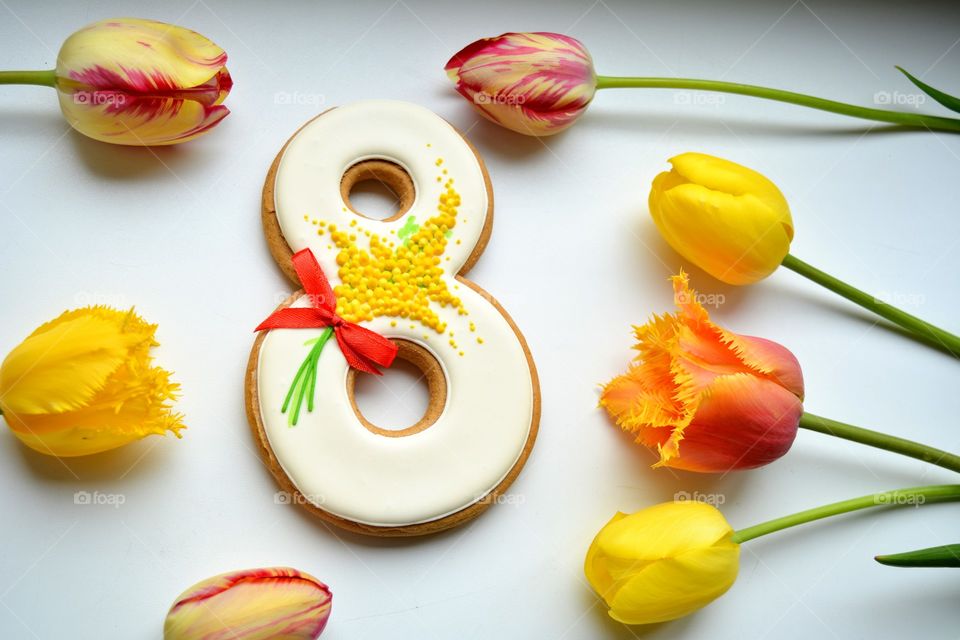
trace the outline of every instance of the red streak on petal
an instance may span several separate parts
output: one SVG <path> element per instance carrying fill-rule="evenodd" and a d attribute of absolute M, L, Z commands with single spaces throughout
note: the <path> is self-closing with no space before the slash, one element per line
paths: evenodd
<path fill-rule="evenodd" d="M 171 611 L 190 603 L 203 601 L 220 594 L 241 583 L 248 582 L 270 581 L 287 582 L 304 582 L 318 589 L 323 592 L 323 603 L 329 602 L 332 598 L 332 594 L 328 586 L 323 583 L 310 578 L 291 569 L 257 569 L 248 571 L 243 571 L 223 577 L 224 584 L 212 585 L 187 598 L 180 600 L 172 607 Z"/>

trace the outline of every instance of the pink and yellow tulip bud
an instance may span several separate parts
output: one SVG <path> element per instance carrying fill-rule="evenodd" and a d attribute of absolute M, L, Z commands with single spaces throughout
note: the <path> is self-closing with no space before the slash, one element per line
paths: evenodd
<path fill-rule="evenodd" d="M 108 143 L 143 146 L 179 144 L 206 133 L 228 115 L 229 110 L 222 104 L 233 85 L 225 64 L 228 56 L 221 48 L 200 34 L 178 26 L 148 20 L 124 18 L 96 22 L 74 33 L 63 44 L 58 55 L 55 73 L 61 108 L 70 125 L 84 135 Z"/>
<path fill-rule="evenodd" d="M 795 439 L 803 407 L 803 377 L 798 361 L 786 347 L 765 339 L 735 334 L 713 323 L 688 283 L 685 273 L 672 277 L 678 313 L 655 316 L 645 325 L 635 328 L 638 356 L 627 372 L 605 385 L 600 402 L 621 428 L 636 435 L 636 441 L 659 452 L 660 459 L 655 465 L 695 471 L 717 473 L 763 466 L 786 454 Z"/>
<path fill-rule="evenodd" d="M 471 102 L 480 113 L 494 122 L 519 133 L 535 136 L 553 135 L 571 126 L 586 109 L 593 97 L 596 89 L 596 76 L 590 54 L 578 40 L 561 34 L 537 32 L 533 33 L 507 33 L 494 38 L 481 39 L 467 46 L 452 57 L 445 66 L 448 77 L 455 83 L 457 91 Z"/>
<path fill-rule="evenodd" d="M 587 551 L 584 569 L 588 581 L 607 606 L 611 617 L 626 624 L 645 624 L 669 621 L 689 614 L 705 606 L 725 593 L 734 583 L 738 573 L 739 545 L 731 539 L 734 532 L 721 513 L 714 507 L 700 501 L 662 503 L 628 515 L 619 512 L 600 530 Z"/>
<path fill-rule="evenodd" d="M 164 640 L 211 640 L 215 639 L 256 640 L 313 640 L 319 637 L 327 624 L 332 604 L 332 593 L 326 585 L 308 574 L 289 568 L 264 568 L 225 573 L 200 582 L 188 589 L 177 598 L 167 616 L 164 627 Z"/>
<path fill-rule="evenodd" d="M 687 153 L 671 158 L 672 169 L 655 177 L 649 197 L 650 213 L 663 238 L 682 256 L 722 281 L 734 285 L 750 284 L 768 276 L 779 266 L 789 251 L 794 232 L 792 217 L 786 200 L 776 185 L 762 175 L 736 163 L 700 153 Z"/>
<path fill-rule="evenodd" d="M 41 453 L 62 457 L 92 454 L 118 447 L 151 434 L 178 433 L 184 426 L 180 415 L 172 412 L 169 403 L 176 395 L 179 385 L 170 381 L 170 373 L 151 364 L 150 350 L 155 344 L 156 325 L 148 324 L 132 310 L 124 312 L 97 305 L 66 312 L 41 326 L 10 352 L 0 367 L 0 412 L 15 436 L 29 447 Z"/>

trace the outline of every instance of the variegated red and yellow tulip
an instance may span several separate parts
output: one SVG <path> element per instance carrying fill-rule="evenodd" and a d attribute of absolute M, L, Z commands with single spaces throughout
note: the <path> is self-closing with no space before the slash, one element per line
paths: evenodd
<path fill-rule="evenodd" d="M 184 427 L 181 415 L 172 412 L 169 403 L 176 396 L 179 385 L 170 381 L 170 372 L 153 365 L 149 350 L 155 346 L 156 325 L 148 324 L 132 310 L 124 311 L 98 306 L 68 311 L 41 326 L 9 353 L 0 367 L 0 411 L 11 430 L 24 444 L 41 453 L 64 457 L 92 454 L 118 447 L 152 434 L 178 433 Z"/>
<path fill-rule="evenodd" d="M 862 107 L 771 88 L 723 81 L 664 77 L 616 77 L 596 74 L 590 54 L 581 42 L 569 36 L 547 32 L 506 33 L 473 42 L 451 58 L 444 68 L 459 92 L 471 101 L 482 114 L 494 122 L 522 134 L 536 136 L 552 135 L 568 127 L 583 113 L 598 89 L 643 88 L 693 90 L 730 93 L 780 101 L 855 117 L 930 130 L 960 132 L 960 119 Z M 927 85 L 905 71 L 900 69 L 916 86 L 942 104 L 955 110 L 958 99 Z"/>
<path fill-rule="evenodd" d="M 227 56 L 224 50 L 202 35 L 182 27 L 149 20 L 125 18 L 100 21 L 79 30 L 65 41 L 58 54 L 55 77 L 61 108 L 69 124 L 83 135 L 113 144 L 147 146 L 179 144 L 208 132 L 229 114 L 229 110 L 222 104 L 232 87 L 231 78 L 225 66 Z"/>
<path fill-rule="evenodd" d="M 660 452 L 656 465 L 703 472 L 719 472 L 763 466 L 785 455 L 794 441 L 803 409 L 804 386 L 800 366 L 793 354 L 781 345 L 765 339 L 735 334 L 713 323 L 688 283 L 686 274 L 672 277 L 678 313 L 654 316 L 648 324 L 636 328 L 638 357 L 627 373 L 616 378 L 604 387 L 600 403 L 624 430 L 635 434 L 637 441 Z"/>
<path fill-rule="evenodd" d="M 458 92 L 470 101 L 480 113 L 492 121 L 519 133 L 536 136 L 554 135 L 572 125 L 586 109 L 593 97 L 596 87 L 596 76 L 590 54 L 578 40 L 561 34 L 542 32 L 529 33 L 508 33 L 492 38 L 484 38 L 469 45 L 453 56 L 445 66 L 448 77 L 454 82 Z"/>
<path fill-rule="evenodd" d="M 291 568 L 281 567 L 245 570 L 222 574 L 197 583 L 181 594 L 172 605 L 164 624 L 164 640 L 207 640 L 222 639 L 251 640 L 270 640 L 280 638 L 291 640 L 313 640 L 319 637 L 327 624 L 332 604 L 332 593 L 326 585 L 310 575 Z"/>

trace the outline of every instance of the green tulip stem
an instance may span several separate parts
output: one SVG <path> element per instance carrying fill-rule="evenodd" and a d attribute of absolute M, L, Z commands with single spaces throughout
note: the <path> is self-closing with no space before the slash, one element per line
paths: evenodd
<path fill-rule="evenodd" d="M 863 107 L 788 91 L 752 85 L 720 81 L 694 79 L 651 77 L 623 77 L 597 76 L 597 89 L 616 88 L 658 88 L 706 91 L 743 95 L 794 104 L 848 116 L 896 124 L 903 126 L 955 132 L 960 131 L 960 120 L 956 119 L 897 111 Z"/>
<path fill-rule="evenodd" d="M 55 70 L 43 70 L 39 71 L 0 71 L 0 84 L 39 85 L 53 87 L 56 85 L 56 77 Z"/>
<path fill-rule="evenodd" d="M 799 427 L 881 449 L 917 459 L 960 473 L 960 456 L 920 443 L 848 424 L 805 412 L 800 416 Z"/>
<path fill-rule="evenodd" d="M 736 531 L 732 537 L 733 542 L 740 543 L 785 529 L 817 520 L 843 514 L 862 509 L 881 506 L 920 506 L 928 503 L 960 501 L 960 485 L 932 485 L 881 492 L 821 506 L 772 520 Z"/>
<path fill-rule="evenodd" d="M 960 358 L 960 337 L 901 310 L 820 270 L 788 253 L 782 262 L 783 266 L 801 275 L 894 323 L 929 345 Z"/>

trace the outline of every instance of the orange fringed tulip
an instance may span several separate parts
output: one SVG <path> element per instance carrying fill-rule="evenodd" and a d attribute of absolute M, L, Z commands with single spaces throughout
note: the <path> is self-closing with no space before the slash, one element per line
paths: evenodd
<path fill-rule="evenodd" d="M 764 466 L 785 454 L 793 443 L 803 411 L 802 402 L 804 391 L 802 373 L 796 358 L 785 347 L 765 339 L 734 334 L 713 323 L 689 286 L 686 274 L 672 277 L 678 313 L 654 317 L 646 325 L 635 328 L 640 355 L 627 373 L 616 378 L 604 387 L 600 403 L 624 430 L 636 434 L 637 441 L 660 452 L 657 465 L 702 472 L 720 472 Z"/>
<path fill-rule="evenodd" d="M 591 586 L 603 599 L 612 618 L 626 624 L 645 624 L 663 622 L 687 615 L 705 606 L 725 593 L 735 582 L 739 565 L 739 544 L 733 541 L 734 532 L 718 509 L 704 503 L 687 501 L 658 504 L 629 515 L 618 513 L 600 531 L 591 544 L 585 559 L 584 572 Z"/>
<path fill-rule="evenodd" d="M 124 312 L 97 305 L 66 312 L 37 329 L 9 354 L 0 366 L 0 409 L 9 427 L 23 443 L 41 453 L 63 457 L 85 455 L 112 449 L 152 434 L 178 433 L 184 426 L 180 415 L 172 412 L 168 403 L 176 396 L 179 385 L 170 381 L 170 373 L 151 364 L 150 349 L 157 344 L 154 339 L 156 325 L 148 324 L 132 310 Z"/>

